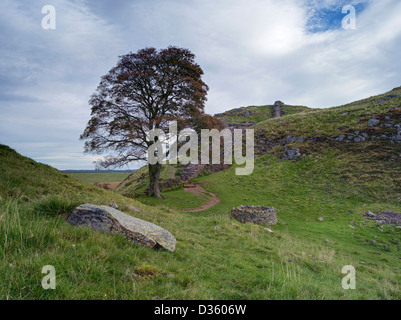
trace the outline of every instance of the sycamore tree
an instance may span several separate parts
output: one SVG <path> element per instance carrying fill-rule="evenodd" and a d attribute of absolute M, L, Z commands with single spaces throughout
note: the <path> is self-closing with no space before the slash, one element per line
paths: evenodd
<path fill-rule="evenodd" d="M 89 101 L 91 107 L 91 117 L 81 137 L 85 141 L 85 153 L 109 154 L 98 162 L 98 166 L 105 168 L 124 166 L 132 162 L 147 160 L 147 151 L 152 144 L 156 143 L 157 137 L 152 142 L 149 138 L 149 131 L 153 129 L 161 129 L 166 133 L 169 121 L 175 120 L 181 128 L 192 125 L 196 127 L 201 123 L 215 125 L 215 121 L 210 121 L 210 116 L 204 114 L 204 108 L 208 87 L 202 80 L 203 71 L 199 65 L 194 62 L 195 56 L 187 49 L 170 46 L 166 49 L 145 48 L 135 53 L 130 53 L 119 57 L 117 65 L 101 78 L 101 82 Z M 159 180 L 162 163 L 148 164 L 150 182 L 149 187 L 149 194 L 160 199 Z"/>

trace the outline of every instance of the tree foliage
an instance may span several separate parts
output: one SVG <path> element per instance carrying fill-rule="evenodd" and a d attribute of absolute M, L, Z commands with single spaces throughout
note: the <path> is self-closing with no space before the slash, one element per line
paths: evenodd
<path fill-rule="evenodd" d="M 187 49 L 170 46 L 166 49 L 145 48 L 135 53 L 130 53 L 119 57 L 117 65 L 108 72 L 102 79 L 96 91 L 89 100 L 91 107 L 91 117 L 84 132 L 80 137 L 85 141 L 85 152 L 101 154 L 108 153 L 106 157 L 97 164 L 102 167 L 120 167 L 128 164 L 133 161 L 146 160 L 147 149 L 155 142 L 148 139 L 148 134 L 151 129 L 161 129 L 166 132 L 169 121 L 176 120 L 181 128 L 189 126 L 195 127 L 200 125 L 207 124 L 215 126 L 219 120 L 211 120 L 209 116 L 204 113 L 204 108 L 208 87 L 202 80 L 203 71 L 199 65 L 194 62 L 195 56 Z M 160 174 L 160 165 L 153 167 L 149 164 L 149 171 L 151 178 L 150 193 L 159 196 L 158 185 L 158 174 Z"/>

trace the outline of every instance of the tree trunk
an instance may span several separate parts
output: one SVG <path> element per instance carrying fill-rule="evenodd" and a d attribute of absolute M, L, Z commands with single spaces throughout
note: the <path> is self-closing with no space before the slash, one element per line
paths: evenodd
<path fill-rule="evenodd" d="M 162 198 L 159 187 L 159 179 L 161 170 L 161 166 L 160 162 L 155 164 L 148 164 L 149 172 L 149 177 L 150 181 L 149 186 L 149 196 L 154 196 L 159 199 Z"/>

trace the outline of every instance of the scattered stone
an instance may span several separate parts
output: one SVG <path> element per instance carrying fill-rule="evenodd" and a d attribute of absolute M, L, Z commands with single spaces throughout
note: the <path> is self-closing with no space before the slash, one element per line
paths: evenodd
<path fill-rule="evenodd" d="M 275 208 L 271 207 L 261 206 L 256 206 L 242 205 L 231 210 L 231 217 L 243 223 L 250 222 L 250 223 L 259 224 L 273 225 L 277 224 L 277 216 Z"/>
<path fill-rule="evenodd" d="M 344 140 L 345 136 L 346 135 L 339 135 L 337 139 L 337 141 L 343 142 L 342 141 Z"/>
<path fill-rule="evenodd" d="M 366 262 L 362 261 L 359 263 L 362 265 L 366 265 Z"/>
<path fill-rule="evenodd" d="M 274 232 L 270 229 L 268 228 L 267 228 L 264 229 L 270 234 Z"/>
<path fill-rule="evenodd" d="M 246 111 L 241 114 L 243 117 L 247 117 L 253 115 L 253 112 L 248 110 Z"/>
<path fill-rule="evenodd" d="M 372 218 L 376 218 L 376 214 L 373 213 L 369 211 L 365 214 L 369 217 Z"/>
<path fill-rule="evenodd" d="M 221 228 L 217 226 L 213 227 L 214 230 L 221 230 Z"/>
<path fill-rule="evenodd" d="M 115 201 L 111 201 L 109 205 L 111 207 L 115 209 L 118 209 L 119 208 L 116 202 Z"/>
<path fill-rule="evenodd" d="M 324 221 L 324 217 L 320 217 L 319 220 L 320 221 Z"/>
<path fill-rule="evenodd" d="M 364 217 L 367 219 L 374 220 L 377 224 L 382 225 L 386 224 L 389 225 L 401 225 L 401 213 L 397 213 L 386 211 L 377 213 L 373 213 L 369 211 L 364 214 Z"/>
<path fill-rule="evenodd" d="M 126 235 L 127 239 L 143 246 L 152 247 L 156 249 L 163 248 L 171 252 L 174 252 L 176 243 L 175 237 L 168 231 L 152 223 L 139 219 L 133 217 L 111 207 L 105 206 L 97 206 L 90 204 L 83 204 L 76 208 L 69 217 L 68 222 L 75 226 L 84 226 L 89 227 L 95 230 L 115 234 L 121 234 Z"/>
<path fill-rule="evenodd" d="M 380 122 L 380 120 L 375 118 L 371 118 L 373 119 L 370 119 L 368 123 L 369 127 L 373 127 L 378 125 Z"/>
<path fill-rule="evenodd" d="M 289 160 L 297 159 L 297 158 L 301 157 L 300 149 L 296 148 L 292 148 L 287 150 L 286 151 L 286 155 Z"/>

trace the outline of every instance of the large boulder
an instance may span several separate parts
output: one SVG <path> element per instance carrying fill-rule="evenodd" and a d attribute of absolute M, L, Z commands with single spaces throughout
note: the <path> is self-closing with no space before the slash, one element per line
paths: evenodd
<path fill-rule="evenodd" d="M 140 219 L 135 218 L 111 207 L 105 206 L 97 206 L 89 204 L 83 204 L 76 208 L 68 218 L 68 222 L 75 226 L 86 226 L 98 231 L 116 234 L 116 233 L 125 235 L 129 240 L 141 245 L 157 249 L 162 248 L 174 253 L 176 242 L 175 237 L 168 231 L 156 225 Z"/>

